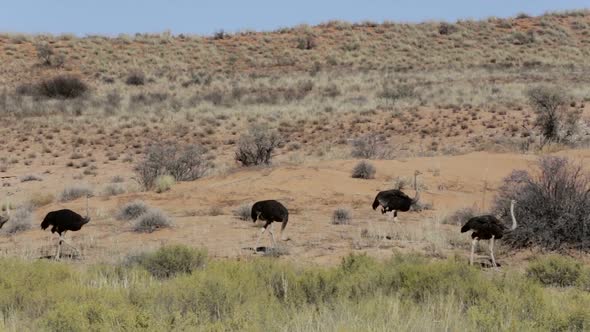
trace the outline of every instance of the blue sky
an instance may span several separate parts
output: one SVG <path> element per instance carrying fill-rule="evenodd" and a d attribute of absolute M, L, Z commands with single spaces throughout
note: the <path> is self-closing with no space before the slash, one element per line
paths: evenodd
<path fill-rule="evenodd" d="M 491 16 L 506 17 L 522 12 L 537 15 L 549 11 L 572 9 L 590 8 L 590 0 L 388 0 L 369 0 L 361 1 L 339 0 L 293 0 L 289 1 L 269 0 L 224 0 L 210 1 L 168 0 L 0 0 L 0 32 L 50 33 L 73 33 L 78 35 L 95 34 L 115 35 L 123 33 L 172 31 L 174 33 L 209 34 L 221 29 L 231 32 L 247 29 L 260 31 L 292 26 L 303 23 L 314 24 L 335 19 L 356 22 L 364 20 L 380 21 L 415 22 L 430 20 L 442 20 L 453 21 L 463 18 L 477 19 Z"/>

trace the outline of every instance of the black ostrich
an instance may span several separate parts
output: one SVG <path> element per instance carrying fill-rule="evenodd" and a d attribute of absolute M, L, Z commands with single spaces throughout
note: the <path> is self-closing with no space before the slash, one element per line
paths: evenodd
<path fill-rule="evenodd" d="M 55 257 L 56 261 L 60 259 L 61 247 L 65 240 L 65 233 L 68 231 L 77 231 L 90 221 L 88 203 L 88 195 L 86 198 L 86 217 L 83 217 L 77 213 L 69 209 L 63 209 L 49 212 L 45 217 L 41 224 L 41 228 L 44 230 L 51 226 L 51 233 L 59 233 L 59 241 Z M 71 247 L 77 251 L 72 245 Z"/>
<path fill-rule="evenodd" d="M 0 216 L 0 229 L 9 221 L 10 217 L 10 206 L 8 202 L 6 204 L 6 216 Z"/>
<path fill-rule="evenodd" d="M 415 195 L 412 199 L 400 190 L 395 189 L 384 191 L 379 192 L 376 196 L 372 205 L 372 207 L 374 210 L 379 206 L 383 207 L 381 211 L 384 214 L 390 211 L 393 211 L 392 217 L 394 221 L 397 221 L 397 211 L 405 212 L 409 211 L 412 205 L 416 204 L 419 200 L 419 191 L 417 185 L 417 176 L 421 174 L 421 172 L 416 170 L 414 173 L 414 183 Z"/>
<path fill-rule="evenodd" d="M 501 239 L 506 231 L 509 228 L 494 216 L 490 215 L 483 215 L 471 218 L 461 227 L 461 234 L 470 230 L 474 231 L 471 235 L 472 239 L 472 243 L 470 259 L 470 264 L 473 266 L 475 245 L 480 240 L 490 240 L 490 254 L 493 266 L 497 267 L 494 255 L 494 243 L 496 239 Z M 510 231 L 514 230 L 517 226 L 516 219 L 514 213 L 515 200 L 511 200 L 510 210 L 512 221 L 512 225 Z"/>
<path fill-rule="evenodd" d="M 269 234 L 270 232 L 273 248 L 276 244 L 272 228 L 272 222 L 281 222 L 281 240 L 287 240 L 284 236 L 284 230 L 288 222 L 288 209 L 282 204 L 275 200 L 265 200 L 254 203 L 251 209 L 251 217 L 254 223 L 258 219 L 266 221 L 257 240 L 254 250 L 257 250 L 260 239 L 270 224 Z"/>

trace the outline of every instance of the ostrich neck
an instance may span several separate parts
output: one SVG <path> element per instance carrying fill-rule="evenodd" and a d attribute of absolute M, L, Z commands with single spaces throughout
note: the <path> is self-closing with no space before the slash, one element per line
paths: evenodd
<path fill-rule="evenodd" d="M 511 203 L 510 212 L 511 212 L 512 224 L 511 230 L 514 230 L 517 226 L 517 224 L 514 212 L 514 203 Z"/>

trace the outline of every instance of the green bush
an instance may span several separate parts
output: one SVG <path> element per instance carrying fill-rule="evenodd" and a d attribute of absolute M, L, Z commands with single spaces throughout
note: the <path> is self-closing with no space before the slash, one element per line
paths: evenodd
<path fill-rule="evenodd" d="M 197 250 L 181 245 L 163 247 L 152 253 L 146 253 L 136 256 L 131 256 L 128 262 L 132 265 L 136 264 L 144 268 L 157 278 L 169 278 L 178 274 L 187 273 L 191 273 L 195 270 L 204 266 L 207 260 L 207 253 L 203 250 Z"/>
<path fill-rule="evenodd" d="M 545 285 L 563 287 L 575 286 L 582 274 L 582 265 L 574 259 L 558 255 L 551 255 L 549 256 L 537 259 L 527 268 L 527 275 L 528 277 L 538 281 Z"/>

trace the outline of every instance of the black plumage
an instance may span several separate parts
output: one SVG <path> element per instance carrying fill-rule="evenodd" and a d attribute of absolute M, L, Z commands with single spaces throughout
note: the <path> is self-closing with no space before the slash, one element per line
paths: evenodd
<path fill-rule="evenodd" d="M 41 228 L 45 230 L 50 226 L 52 226 L 51 231 L 53 233 L 58 233 L 60 236 L 67 231 L 77 231 L 81 229 L 84 225 L 90 221 L 90 217 L 83 217 L 79 214 L 71 210 L 67 209 L 61 209 L 63 210 L 52 211 L 47 214 L 41 224 Z"/>
<path fill-rule="evenodd" d="M 380 191 L 376 196 L 372 205 L 373 210 L 377 209 L 380 205 L 382 208 L 381 212 L 384 214 L 388 212 L 393 211 L 393 215 L 392 216 L 394 220 L 397 220 L 397 211 L 405 212 L 409 211 L 412 205 L 416 204 L 419 199 L 419 193 L 417 185 L 417 176 L 422 173 L 415 171 L 414 176 L 414 187 L 416 194 L 414 198 L 411 198 L 406 194 L 400 190 L 394 189 L 384 191 Z"/>
<path fill-rule="evenodd" d="M 490 256 L 494 267 L 497 267 L 493 251 L 495 239 L 501 239 L 507 231 L 514 230 L 517 226 L 516 219 L 514 213 L 514 207 L 517 201 L 513 200 L 511 202 L 510 210 L 512 221 L 512 225 L 510 229 L 497 218 L 492 215 L 483 215 L 470 218 L 461 228 L 461 233 L 472 231 L 471 238 L 473 239 L 470 260 L 470 264 L 473 264 L 474 251 L 476 243 L 480 240 L 490 240 Z"/>
<path fill-rule="evenodd" d="M 274 235 L 272 231 L 272 222 L 281 222 L 281 239 L 285 241 L 284 234 L 284 230 L 288 222 L 288 218 L 289 214 L 287 208 L 279 202 L 275 200 L 265 200 L 254 203 L 251 209 L 251 217 L 254 223 L 259 219 L 265 221 L 265 223 L 258 238 L 255 249 L 257 248 L 261 237 L 269 226 L 271 225 L 269 231 L 274 246 L 275 244 Z"/>
<path fill-rule="evenodd" d="M 60 259 L 61 247 L 65 240 L 64 238 L 67 231 L 78 231 L 86 224 L 90 221 L 88 206 L 88 196 L 86 202 L 86 218 L 77 213 L 69 209 L 63 209 L 49 212 L 42 221 L 41 227 L 44 231 L 51 226 L 51 233 L 59 233 L 59 240 L 55 259 Z"/>
<path fill-rule="evenodd" d="M 468 220 L 468 222 L 463 225 L 461 229 L 461 233 L 463 233 L 471 230 L 474 232 L 470 235 L 473 239 L 477 238 L 481 240 L 488 240 L 493 237 L 496 239 L 500 239 L 503 237 L 505 229 L 508 229 L 501 221 L 494 216 L 490 215 L 485 215 L 481 216 L 474 217 Z"/>
<path fill-rule="evenodd" d="M 4 225 L 4 224 L 8 222 L 9 218 L 8 216 L 0 216 L 0 230 Z"/>

